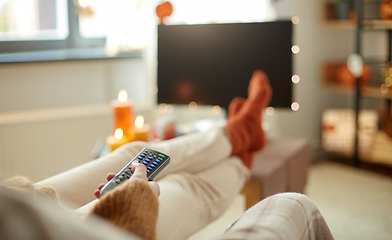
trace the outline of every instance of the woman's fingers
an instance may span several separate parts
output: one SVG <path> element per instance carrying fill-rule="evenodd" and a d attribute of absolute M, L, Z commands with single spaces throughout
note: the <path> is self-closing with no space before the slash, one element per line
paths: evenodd
<path fill-rule="evenodd" d="M 149 181 L 148 183 L 152 189 L 155 194 L 159 197 L 160 195 L 160 188 L 157 182 L 153 181 Z"/>
<path fill-rule="evenodd" d="M 105 184 L 101 184 L 98 186 L 98 190 L 101 190 Z"/>
<path fill-rule="evenodd" d="M 94 194 L 97 199 L 101 198 L 100 197 L 100 190 L 97 189 L 97 191 L 96 189 Z"/>
<path fill-rule="evenodd" d="M 137 163 L 133 162 L 131 166 L 132 166 L 132 169 L 133 173 L 131 178 L 129 179 L 131 180 L 134 178 L 138 178 L 148 183 L 149 185 L 152 189 L 155 194 L 159 197 L 160 193 L 160 188 L 157 182 L 153 181 L 148 181 L 147 176 L 147 170 L 145 165 L 140 163 Z M 104 186 L 106 184 L 100 184 L 94 194 L 97 197 L 95 198 L 99 198 L 101 194 L 100 191 Z M 107 176 L 107 180 L 110 181 L 115 175 L 116 174 L 110 173 Z"/>
<path fill-rule="evenodd" d="M 132 163 L 132 169 L 134 173 L 133 174 L 130 180 L 132 180 L 132 178 L 139 178 L 147 182 L 152 189 L 155 194 L 159 197 L 160 193 L 160 188 L 157 182 L 153 181 L 148 181 L 147 176 L 147 170 L 145 165 L 140 163 Z"/>
<path fill-rule="evenodd" d="M 107 176 L 107 181 L 109 181 L 116 175 L 113 173 L 109 173 Z"/>
<path fill-rule="evenodd" d="M 148 181 L 147 176 L 147 170 L 145 165 L 140 163 L 137 163 L 133 162 L 131 166 L 132 168 L 133 174 L 131 178 L 138 178 L 143 180 L 147 182 Z"/>

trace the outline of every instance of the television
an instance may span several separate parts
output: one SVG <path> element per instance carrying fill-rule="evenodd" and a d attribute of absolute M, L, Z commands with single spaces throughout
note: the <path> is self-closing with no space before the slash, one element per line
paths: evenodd
<path fill-rule="evenodd" d="M 194 102 L 204 105 L 218 105 L 226 109 L 233 98 L 237 96 L 246 98 L 248 85 L 253 72 L 257 69 L 263 70 L 268 76 L 274 93 L 269 106 L 277 108 L 290 108 L 292 101 L 292 30 L 292 21 L 277 21 L 275 22 L 238 23 L 186 25 L 158 25 L 158 48 L 157 52 L 158 64 L 158 103 L 177 104 L 187 104 Z"/>

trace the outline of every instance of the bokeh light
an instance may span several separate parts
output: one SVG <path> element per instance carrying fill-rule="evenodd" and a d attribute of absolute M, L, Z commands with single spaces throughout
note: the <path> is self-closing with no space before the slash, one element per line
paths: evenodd
<path fill-rule="evenodd" d="M 188 107 L 191 111 L 195 111 L 197 108 L 198 107 L 197 103 L 193 101 L 194 102 L 190 102 L 188 106 Z"/>
<path fill-rule="evenodd" d="M 167 105 L 166 112 L 168 113 L 172 113 L 174 111 L 174 107 L 172 105 L 168 104 Z"/>
<path fill-rule="evenodd" d="M 216 105 L 212 107 L 212 113 L 216 114 L 217 116 L 221 111 L 221 107 L 217 105 Z"/>
<path fill-rule="evenodd" d="M 292 82 L 296 84 L 300 81 L 300 77 L 297 75 L 293 75 L 292 78 Z"/>
<path fill-rule="evenodd" d="M 154 95 L 158 93 L 158 87 L 155 85 L 154 85 L 150 87 L 150 93 Z"/>
<path fill-rule="evenodd" d="M 390 77 L 386 77 L 385 80 L 385 85 L 389 87 L 392 85 L 392 78 Z"/>
<path fill-rule="evenodd" d="M 270 116 L 271 116 L 275 113 L 275 109 L 272 107 L 267 107 L 266 110 L 266 114 Z"/>
<path fill-rule="evenodd" d="M 380 88 L 381 93 L 384 94 L 388 93 L 389 89 L 387 85 L 386 84 L 382 84 Z"/>
<path fill-rule="evenodd" d="M 294 54 L 298 54 L 300 50 L 300 48 L 296 45 L 294 45 L 294 47 L 293 45 L 291 49 Z"/>
<path fill-rule="evenodd" d="M 298 111 L 300 107 L 298 103 L 297 102 L 293 102 L 291 105 L 291 109 L 294 111 Z"/>
<path fill-rule="evenodd" d="M 120 140 L 123 136 L 123 130 L 121 128 L 117 128 L 115 131 L 114 135 L 116 139 Z"/>
<path fill-rule="evenodd" d="M 297 16 L 293 16 L 291 19 L 292 23 L 296 25 L 297 24 L 299 23 L 299 18 Z"/>
<path fill-rule="evenodd" d="M 167 104 L 163 103 L 159 104 L 159 107 L 158 108 L 160 112 L 166 112 L 167 106 Z"/>

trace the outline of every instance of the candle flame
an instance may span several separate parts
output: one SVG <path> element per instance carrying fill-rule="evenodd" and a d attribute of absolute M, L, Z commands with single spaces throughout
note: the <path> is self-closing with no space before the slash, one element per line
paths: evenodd
<path fill-rule="evenodd" d="M 125 90 L 121 90 L 118 95 L 118 100 L 123 103 L 127 101 L 128 97 L 127 92 Z"/>
<path fill-rule="evenodd" d="M 144 123 L 144 117 L 142 115 L 138 115 L 136 118 L 135 122 L 135 126 L 138 128 L 139 128 L 143 127 Z"/>
<path fill-rule="evenodd" d="M 117 128 L 115 131 L 114 135 L 117 140 L 118 140 L 122 139 L 123 135 L 123 130 L 121 128 Z"/>

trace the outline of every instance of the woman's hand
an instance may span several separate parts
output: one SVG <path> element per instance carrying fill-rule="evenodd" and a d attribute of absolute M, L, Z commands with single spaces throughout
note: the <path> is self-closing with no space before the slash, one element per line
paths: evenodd
<path fill-rule="evenodd" d="M 131 181 L 136 178 L 138 178 L 148 183 L 152 189 L 155 194 L 159 197 L 160 193 L 160 189 L 158 183 L 154 181 L 148 181 L 147 176 L 147 170 L 145 165 L 140 163 L 134 163 L 134 161 L 131 165 L 133 174 L 129 180 L 130 181 Z M 100 184 L 95 192 L 95 195 L 98 199 L 100 196 L 100 191 L 105 184 Z M 110 173 L 107 176 L 107 181 L 110 181 L 115 175 L 116 174 Z"/>

